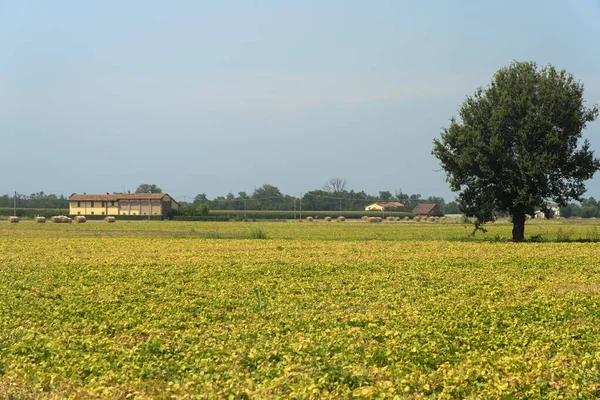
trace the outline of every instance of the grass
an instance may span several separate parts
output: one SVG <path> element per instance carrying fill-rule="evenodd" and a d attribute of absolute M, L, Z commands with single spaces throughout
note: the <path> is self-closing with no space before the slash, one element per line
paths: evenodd
<path fill-rule="evenodd" d="M 510 225 L 491 225 L 488 234 L 474 236 L 459 224 L 189 223 L 131 223 L 39 226 L 35 224 L 0 225 L 0 385 L 1 398 L 181 398 L 202 394 L 208 397 L 365 398 L 384 397 L 415 398 L 536 398 L 561 397 L 597 398 L 600 394 L 600 273 L 598 243 L 577 241 L 595 238 L 596 224 L 532 223 L 527 225 L 528 238 L 540 234 L 542 241 L 518 244 L 509 243 Z"/>

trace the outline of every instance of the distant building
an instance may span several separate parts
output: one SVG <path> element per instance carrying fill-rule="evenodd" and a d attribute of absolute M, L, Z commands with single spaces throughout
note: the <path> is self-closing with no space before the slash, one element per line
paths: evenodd
<path fill-rule="evenodd" d="M 421 203 L 423 204 L 418 204 L 412 211 L 412 213 L 418 216 L 426 216 L 436 214 L 440 214 L 440 209 L 438 205 L 437 204 L 433 204 Z"/>
<path fill-rule="evenodd" d="M 555 218 L 560 216 L 560 209 L 558 204 L 556 203 L 551 203 L 546 206 L 552 211 L 552 216 Z M 541 219 L 545 218 L 545 213 L 544 213 L 540 210 L 536 210 L 535 213 L 535 217 Z"/>
<path fill-rule="evenodd" d="M 371 204 L 370 204 L 365 207 L 365 211 L 392 211 L 397 210 L 405 206 L 402 203 L 398 202 L 376 202 Z"/>
<path fill-rule="evenodd" d="M 70 215 L 110 215 L 114 216 L 123 215 L 160 215 L 166 218 L 179 209 L 179 204 L 172 197 L 165 193 L 144 193 L 106 194 L 74 194 L 69 199 Z"/>

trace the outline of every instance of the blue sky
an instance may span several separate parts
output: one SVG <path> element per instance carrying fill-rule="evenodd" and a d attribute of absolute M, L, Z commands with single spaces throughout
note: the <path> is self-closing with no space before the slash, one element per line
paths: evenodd
<path fill-rule="evenodd" d="M 372 192 L 402 188 L 405 192 L 453 198 L 437 161 L 431 155 L 432 141 L 458 109 L 466 96 L 490 81 L 494 72 L 512 61 L 534 61 L 566 69 L 585 84 L 588 105 L 600 103 L 600 54 L 597 50 L 600 37 L 600 2 L 596 0 L 566 1 L 443 2 L 365 1 L 217 1 L 142 2 L 0 1 L 0 167 L 4 172 L 0 184 L 0 193 L 91 193 L 134 189 L 140 183 L 156 183 L 180 201 L 202 192 L 211 197 L 237 191 L 249 192 L 267 182 L 292 195 L 321 187 L 330 177 L 345 177 L 350 188 Z M 600 120 L 584 133 L 600 156 Z M 588 185 L 588 194 L 600 199 L 600 173 Z"/>

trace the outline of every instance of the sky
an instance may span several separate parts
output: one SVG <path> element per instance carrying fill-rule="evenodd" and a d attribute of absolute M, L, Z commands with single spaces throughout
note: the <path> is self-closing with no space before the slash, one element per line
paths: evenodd
<path fill-rule="evenodd" d="M 586 105 L 600 104 L 600 23 L 600 1 L 385 1 L 381 0 L 215 1 L 0 1 L 0 193 L 101 193 L 134 189 L 141 183 L 154 183 L 178 200 L 190 200 L 200 192 L 210 197 L 252 190 L 266 183 L 277 186 L 283 193 L 294 195 L 320 188 L 332 177 L 346 178 L 348 188 L 373 193 L 384 190 L 454 198 L 437 160 L 431 155 L 432 145 L 466 97 L 491 81 L 494 72 L 516 60 L 552 64 L 571 73 L 585 85 Z M 595 122 L 583 133 L 600 157 L 600 121 Z M 600 199 L 600 173 L 587 183 L 588 194 Z"/>

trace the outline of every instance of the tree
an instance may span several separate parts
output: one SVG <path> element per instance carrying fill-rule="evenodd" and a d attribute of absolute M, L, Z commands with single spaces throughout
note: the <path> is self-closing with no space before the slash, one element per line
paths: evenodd
<path fill-rule="evenodd" d="M 154 184 L 140 184 L 137 188 L 135 192 L 136 193 L 162 193 L 162 189 L 156 185 Z"/>
<path fill-rule="evenodd" d="M 347 183 L 346 179 L 335 177 L 333 178 L 332 178 L 324 184 L 323 190 L 327 192 L 334 192 L 332 193 L 342 192 L 346 189 Z"/>
<path fill-rule="evenodd" d="M 277 187 L 269 184 L 265 184 L 260 187 L 256 189 L 252 195 L 252 199 L 256 201 L 260 209 L 269 210 L 273 210 L 277 209 L 283 199 L 283 195 Z"/>
<path fill-rule="evenodd" d="M 391 201 L 393 196 L 392 195 L 390 191 L 379 191 L 379 199 L 383 201 Z"/>
<path fill-rule="evenodd" d="M 210 208 L 209 207 L 208 203 L 201 203 L 197 208 L 197 215 L 203 216 L 207 216 L 209 213 Z"/>
<path fill-rule="evenodd" d="M 575 80 L 571 74 L 551 66 L 540 68 L 533 62 L 514 62 L 508 67 L 500 69 L 486 88 L 479 88 L 472 97 L 467 97 L 459 112 L 459 119 L 452 118 L 450 124 L 434 142 L 433 154 L 439 159 L 451 188 L 458 193 L 461 211 L 476 218 L 476 229 L 483 229 L 482 224 L 492 220 L 498 212 L 505 211 L 512 217 L 513 227 L 512 233 L 513 241 L 523 241 L 526 215 L 533 216 L 536 208 L 550 215 L 547 205 L 550 199 L 564 207 L 570 199 L 579 200 L 585 191 L 584 181 L 590 179 L 600 167 L 600 160 L 594 157 L 587 140 L 579 147 L 583 129 L 598 117 L 598 105 L 589 109 L 584 106 L 583 84 Z"/>
<path fill-rule="evenodd" d="M 199 193 L 201 194 L 197 194 L 194 198 L 193 203 L 195 205 L 206 202 L 208 201 L 207 196 L 205 193 Z"/>

